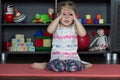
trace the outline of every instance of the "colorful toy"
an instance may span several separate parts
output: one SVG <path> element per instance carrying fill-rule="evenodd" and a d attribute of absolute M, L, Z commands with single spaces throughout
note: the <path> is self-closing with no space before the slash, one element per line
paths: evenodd
<path fill-rule="evenodd" d="M 27 38 L 26 43 L 25 41 L 24 34 L 16 34 L 14 39 L 13 37 L 11 41 L 9 44 L 7 42 L 8 47 L 10 43 L 11 44 L 9 48 L 9 51 L 35 51 L 35 46 L 33 46 L 33 42 L 31 42 L 31 38 Z"/>
<path fill-rule="evenodd" d="M 90 37 L 87 33 L 86 36 L 80 37 L 79 35 L 78 38 L 78 49 L 81 50 L 87 50 L 89 46 L 90 42 Z"/>
<path fill-rule="evenodd" d="M 82 20 L 83 25 L 84 24 L 88 23 L 87 22 L 87 21 L 84 17 Z"/>
<path fill-rule="evenodd" d="M 81 24 L 82 22 L 82 18 L 80 18 L 78 19 Z"/>
<path fill-rule="evenodd" d="M 99 19 L 99 24 L 103 24 L 104 22 L 104 20 L 103 19 Z"/>
<path fill-rule="evenodd" d="M 101 14 L 96 14 L 96 17 L 94 19 L 94 24 L 103 24 L 104 23 L 104 19 L 103 19 Z"/>
<path fill-rule="evenodd" d="M 19 22 L 23 22 L 25 20 L 26 16 L 25 14 L 21 14 L 18 10 L 19 9 L 15 9 L 15 14 L 16 14 L 14 18 L 14 22 L 19 23 Z"/>
<path fill-rule="evenodd" d="M 42 22 L 45 23 L 51 22 L 50 16 L 47 14 L 42 14 L 41 17 Z"/>
<path fill-rule="evenodd" d="M 91 19 L 87 19 L 86 22 L 88 24 L 92 24 L 93 20 Z"/>
<path fill-rule="evenodd" d="M 39 38 L 39 39 L 36 38 L 35 42 L 35 46 L 39 47 L 43 47 L 43 39 Z"/>
<path fill-rule="evenodd" d="M 32 22 L 35 23 L 47 23 L 51 22 L 50 16 L 47 14 L 37 14 L 39 13 L 35 14 L 35 16 Z"/>
<path fill-rule="evenodd" d="M 83 24 L 93 24 L 91 23 L 98 24 L 104 24 L 104 19 L 103 19 L 101 14 L 96 14 L 95 18 L 92 19 L 91 15 L 90 14 L 86 14 L 85 17 L 86 18 L 80 18 L 78 19 L 80 23 L 81 22 Z M 82 20 L 81 21 L 81 19 L 82 19 Z"/>
<path fill-rule="evenodd" d="M 35 14 L 34 19 L 32 22 L 35 23 L 41 23 L 42 22 L 40 14 Z"/>
<path fill-rule="evenodd" d="M 96 19 L 101 19 L 102 17 L 102 15 L 101 14 L 97 14 L 96 17 Z"/>
<path fill-rule="evenodd" d="M 5 21 L 9 23 L 12 23 L 14 19 L 14 18 L 13 5 L 8 5 L 6 9 L 7 10 L 5 14 Z"/>
<path fill-rule="evenodd" d="M 105 50 L 108 46 L 108 42 L 107 38 L 105 34 L 107 32 L 108 34 L 108 31 L 105 32 L 105 29 L 98 29 L 97 31 L 98 37 L 96 37 L 94 41 L 91 43 L 89 47 L 90 47 L 89 51 L 94 51 L 101 50 Z M 96 43 L 95 45 L 93 44 Z M 93 47 L 93 45 L 94 45 L 94 46 Z"/>
<path fill-rule="evenodd" d="M 39 36 L 43 36 L 44 34 L 42 30 L 37 30 L 39 31 L 35 32 L 34 37 Z"/>
<path fill-rule="evenodd" d="M 35 39 L 35 50 L 38 51 L 50 50 L 51 48 L 51 37 L 47 36 L 36 36 Z"/>
<path fill-rule="evenodd" d="M 99 24 L 99 19 L 95 18 L 93 22 L 95 23 L 93 24 Z"/>
<path fill-rule="evenodd" d="M 35 40 L 35 50 L 37 51 L 41 51 L 42 49 L 42 51 L 46 50 L 50 50 L 51 48 L 51 34 L 50 34 L 47 32 L 42 33 L 44 32 L 40 30 L 38 31 L 34 34 Z"/>
<path fill-rule="evenodd" d="M 85 15 L 86 19 L 91 19 L 91 15 L 89 14 L 87 14 Z"/>

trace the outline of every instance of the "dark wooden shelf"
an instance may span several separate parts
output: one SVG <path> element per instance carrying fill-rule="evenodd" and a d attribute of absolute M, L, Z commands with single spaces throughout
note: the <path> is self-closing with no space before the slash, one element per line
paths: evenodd
<path fill-rule="evenodd" d="M 47 24 L 41 23 L 2 23 L 2 26 L 47 26 L 51 23 L 45 23 Z M 84 26 L 110 26 L 110 24 L 81 24 Z"/>
<path fill-rule="evenodd" d="M 29 52 L 19 51 L 12 51 L 14 52 L 10 51 L 12 52 L 5 52 L 3 53 L 10 54 L 50 54 L 51 51 L 38 51 L 34 52 L 30 51 L 31 52 L 27 51 Z M 78 51 L 78 54 L 103 54 L 109 52 L 106 50 L 103 50 L 99 51 Z"/>
<path fill-rule="evenodd" d="M 37 52 L 28 51 L 24 52 L 26 51 L 12 51 L 14 52 L 10 51 L 12 52 L 3 52 L 6 54 L 50 54 L 50 51 L 35 51 Z"/>
<path fill-rule="evenodd" d="M 50 23 L 43 24 L 45 23 L 3 23 L 2 26 L 17 26 L 15 27 L 20 26 L 48 26 L 49 24 Z"/>
<path fill-rule="evenodd" d="M 101 54 L 108 53 L 108 51 L 106 50 L 101 50 L 99 51 L 78 51 L 79 54 Z"/>
<path fill-rule="evenodd" d="M 92 27 L 97 26 L 101 27 L 99 26 L 103 27 L 106 26 L 110 26 L 112 24 L 83 24 L 83 26 L 94 26 Z"/>

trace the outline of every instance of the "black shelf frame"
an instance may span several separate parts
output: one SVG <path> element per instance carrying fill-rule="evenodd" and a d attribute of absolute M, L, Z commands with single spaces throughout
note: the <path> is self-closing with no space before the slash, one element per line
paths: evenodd
<path fill-rule="evenodd" d="M 2 6 L 0 10 L 1 17 L 0 18 L 0 34 L 1 32 L 0 37 L 0 52 L 6 54 L 50 54 L 50 51 L 42 51 L 28 52 L 24 52 L 18 51 L 14 52 L 10 51 L 12 52 L 6 52 L 5 49 L 2 48 L 5 47 L 3 43 L 5 43 L 3 42 L 9 39 L 6 39 L 7 35 L 6 34 L 9 29 L 18 30 L 20 29 L 21 30 L 25 28 L 25 30 L 30 29 L 32 32 L 32 28 L 35 31 L 36 30 L 40 28 L 40 29 L 44 29 L 45 30 L 50 23 L 45 24 L 43 23 L 32 23 L 31 17 L 32 18 L 33 18 L 34 13 L 36 12 L 33 12 L 37 10 L 32 9 L 32 10 L 35 10 L 29 14 L 30 17 L 28 17 L 27 21 L 26 21 L 22 23 L 6 23 L 3 19 L 4 13 L 3 13 L 5 8 L 5 4 L 8 4 L 10 2 L 14 4 L 19 4 L 15 6 L 17 6 L 20 10 L 21 6 L 19 2 L 23 3 L 22 10 L 23 8 L 23 12 L 29 13 L 30 10 L 29 7 L 31 7 L 30 3 L 35 5 L 32 5 L 32 8 L 37 8 L 38 11 L 39 7 L 38 9 L 40 1 L 41 3 L 44 3 L 48 0 L 40 0 L 42 1 L 37 0 L 35 3 L 37 3 L 37 4 L 36 6 L 33 2 L 35 1 L 34 0 L 30 0 L 30 2 L 26 2 L 25 4 L 24 0 L 22 0 L 22 2 L 18 0 L 11 0 L 14 2 L 12 2 L 9 0 L 1 0 L 0 2 L 0 6 Z M 111 5 L 113 0 L 106 0 L 102 1 L 102 0 L 101 1 L 91 0 L 92 1 L 84 0 L 81 1 L 77 0 L 72 0 L 76 2 L 79 9 L 77 10 L 81 13 L 82 12 L 82 14 L 80 14 L 80 16 L 84 16 L 83 14 L 87 14 L 87 12 L 91 12 L 89 13 L 94 15 L 98 12 L 97 11 L 102 14 L 105 19 L 105 23 L 103 24 L 83 24 L 83 26 L 84 26 L 92 31 L 92 29 L 101 28 L 106 28 L 111 29 L 112 24 L 113 25 L 110 19 L 111 19 Z M 109 52 L 109 50 L 94 51 L 90 52 L 91 51 L 79 51 L 78 49 L 78 54 L 104 54 Z M 64 1 L 62 0 L 55 0 L 53 1 L 48 1 L 47 5 L 43 5 L 43 4 L 41 5 L 46 7 L 46 8 L 52 4 L 52 7 L 56 8 L 55 9 L 55 16 L 57 11 L 57 6 L 56 6 L 59 1 Z M 46 12 L 42 6 L 41 11 Z M 27 8 L 24 8 L 24 5 L 25 7 L 27 3 L 27 6 Z M 21 28 L 16 28 L 19 26 L 21 26 Z M 25 9 L 28 9 L 28 10 L 27 12 Z M 92 6 L 92 7 L 88 7 L 87 6 Z M 11 32 L 12 32 L 12 30 L 8 31 Z M 94 8 L 96 6 L 98 7 Z M 86 7 L 88 8 L 86 10 Z M 36 29 L 33 28 L 35 27 Z M 91 4 L 92 2 L 92 5 Z M 33 15 L 30 15 L 31 14 Z"/>

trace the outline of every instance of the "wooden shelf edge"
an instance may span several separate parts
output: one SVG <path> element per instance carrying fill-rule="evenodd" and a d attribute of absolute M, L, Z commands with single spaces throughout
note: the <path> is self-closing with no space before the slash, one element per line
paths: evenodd
<path fill-rule="evenodd" d="M 52 52 L 50 51 L 41 51 L 31 52 L 33 51 L 28 52 L 18 51 L 14 52 L 4 52 L 2 53 L 9 54 L 50 54 Z M 100 51 L 78 51 L 78 54 L 101 54 L 108 53 L 108 51 L 104 50 Z"/>

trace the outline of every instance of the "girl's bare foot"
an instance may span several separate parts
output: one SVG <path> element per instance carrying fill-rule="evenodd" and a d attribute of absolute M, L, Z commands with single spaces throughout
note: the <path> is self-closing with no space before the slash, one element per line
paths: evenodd
<path fill-rule="evenodd" d="M 94 64 L 86 64 L 85 67 L 85 69 L 91 68 L 93 65 Z"/>
<path fill-rule="evenodd" d="M 46 64 L 48 63 L 44 62 L 42 63 L 33 63 L 31 66 L 31 68 L 36 69 L 46 69 Z"/>

